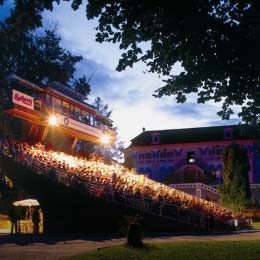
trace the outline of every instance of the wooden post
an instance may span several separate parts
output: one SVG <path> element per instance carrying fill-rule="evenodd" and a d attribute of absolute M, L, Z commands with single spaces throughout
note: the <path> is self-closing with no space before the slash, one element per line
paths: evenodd
<path fill-rule="evenodd" d="M 74 140 L 71 147 L 71 151 L 72 153 L 78 141 L 78 138 L 74 138 Z"/>
<path fill-rule="evenodd" d="M 43 142 L 46 138 L 49 130 L 47 125 L 44 129 L 43 133 L 41 137 L 41 142 Z"/>

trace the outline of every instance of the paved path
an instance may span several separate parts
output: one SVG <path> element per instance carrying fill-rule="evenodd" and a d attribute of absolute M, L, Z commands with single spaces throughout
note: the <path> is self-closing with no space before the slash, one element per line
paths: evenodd
<path fill-rule="evenodd" d="M 92 237 L 60 235 L 58 236 L 18 236 L 2 235 L 0 238 L 0 260 L 57 260 L 66 259 L 70 256 L 97 249 L 121 244 L 125 243 L 125 239 L 105 236 L 98 236 Z M 185 234 L 151 235 L 145 238 L 145 242 L 168 242 L 191 241 L 215 241 L 238 240 L 260 240 L 260 229 L 259 231 L 241 232 L 210 234 Z"/>

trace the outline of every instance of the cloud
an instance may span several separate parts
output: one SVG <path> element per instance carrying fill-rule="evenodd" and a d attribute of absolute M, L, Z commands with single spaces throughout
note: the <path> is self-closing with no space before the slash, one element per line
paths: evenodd
<path fill-rule="evenodd" d="M 83 6 L 80 10 L 73 12 L 68 2 L 63 2 L 58 7 L 57 4 L 52 12 L 44 12 L 44 23 L 46 24 L 53 20 L 59 24 L 58 31 L 62 39 L 63 46 L 75 53 L 83 56 L 83 61 L 77 65 L 76 77 L 84 75 L 89 76 L 94 72 L 95 73 L 90 83 L 92 87 L 91 95 L 101 97 L 105 103 L 108 103 L 113 112 L 112 117 L 114 124 L 118 127 L 119 135 L 126 145 L 130 145 L 130 140 L 140 133 L 144 127 L 148 130 L 152 130 L 196 127 L 236 123 L 237 119 L 234 118 L 230 121 L 222 121 L 215 113 L 221 109 L 221 104 L 216 104 L 212 101 L 205 104 L 196 104 L 196 95 L 190 95 L 187 103 L 181 104 L 177 104 L 174 97 L 153 98 L 154 91 L 164 85 L 162 79 L 157 74 L 151 73 L 144 73 L 147 69 L 146 65 L 140 62 L 132 68 L 129 68 L 122 72 L 117 72 L 116 67 L 121 54 L 118 44 L 106 43 L 100 44 L 95 41 L 95 28 L 97 25 L 97 20 L 87 21 L 85 14 L 85 10 Z M 171 72 L 176 75 L 184 70 L 178 62 Z M 141 47 L 146 48 L 145 44 Z"/>
<path fill-rule="evenodd" d="M 196 106 L 196 103 L 186 103 L 185 105 L 183 104 L 177 104 L 169 105 L 170 104 L 163 105 L 163 104 L 158 108 L 163 112 L 173 116 L 180 113 L 184 116 L 200 116 L 202 112 L 203 111 L 199 110 L 198 106 Z"/>

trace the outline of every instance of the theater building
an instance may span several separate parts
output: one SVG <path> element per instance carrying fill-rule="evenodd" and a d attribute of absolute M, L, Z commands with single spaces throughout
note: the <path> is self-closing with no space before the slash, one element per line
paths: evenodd
<path fill-rule="evenodd" d="M 205 192 L 205 187 L 200 183 L 210 185 L 209 190 L 214 186 L 222 183 L 222 170 L 223 166 L 221 156 L 225 147 L 234 142 L 247 149 L 251 168 L 249 174 L 249 179 L 251 186 L 259 186 L 260 180 L 260 142 L 257 129 L 243 125 L 231 125 L 227 126 L 220 126 L 180 129 L 144 131 L 140 134 L 131 140 L 131 145 L 125 150 L 125 155 L 131 158 L 133 165 L 140 174 L 146 174 L 149 178 L 172 185 L 175 187 L 190 193 L 196 194 L 196 188 L 193 184 L 197 183 L 199 188 L 196 196 L 203 197 L 201 193 Z"/>
<path fill-rule="evenodd" d="M 4 94 L 3 103 L 3 108 L 6 113 L 23 121 L 22 135 L 31 143 L 40 142 L 46 143 L 51 141 L 54 145 L 54 148 L 66 151 L 73 151 L 79 140 L 91 142 L 99 144 L 105 135 L 114 137 L 114 131 L 112 128 L 112 121 L 104 116 L 92 106 L 86 103 L 83 96 L 79 93 L 68 87 L 57 82 L 53 82 L 40 86 L 26 80 L 16 75 L 11 75 L 6 80 L 6 84 L 1 86 Z"/>

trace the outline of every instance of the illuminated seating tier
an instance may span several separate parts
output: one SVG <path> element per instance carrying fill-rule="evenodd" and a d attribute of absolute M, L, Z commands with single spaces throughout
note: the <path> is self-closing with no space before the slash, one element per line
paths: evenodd
<path fill-rule="evenodd" d="M 2 139 L 1 150 L 5 155 L 13 158 L 19 163 L 23 164 L 31 168 L 36 172 L 62 184 L 81 191 L 106 200 L 112 201 L 137 210 L 179 222 L 184 223 L 207 227 L 210 221 L 226 224 L 231 223 L 233 218 L 238 216 L 233 212 L 217 204 L 203 200 L 175 189 L 149 179 L 142 175 L 137 175 L 135 171 L 127 169 L 119 164 L 106 164 L 102 161 L 88 160 L 71 156 L 60 152 L 46 151 L 42 145 L 30 146 L 24 142 L 19 142 L 13 138 Z"/>

